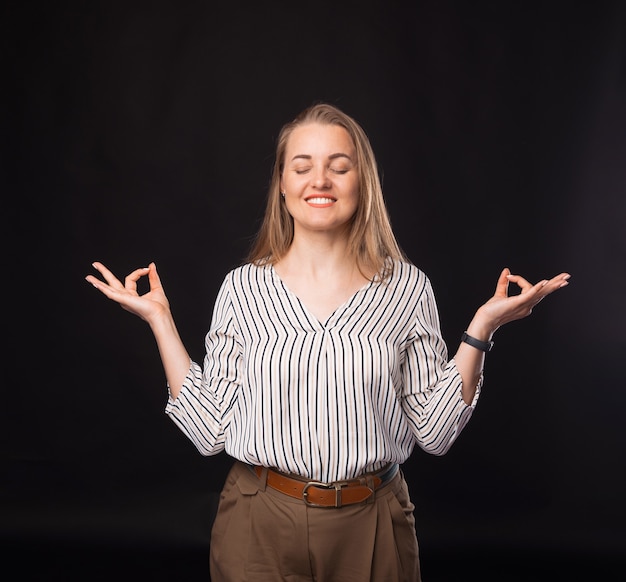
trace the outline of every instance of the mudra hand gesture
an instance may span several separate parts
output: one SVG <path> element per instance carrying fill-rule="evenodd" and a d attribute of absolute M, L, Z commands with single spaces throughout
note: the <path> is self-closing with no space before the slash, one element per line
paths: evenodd
<path fill-rule="evenodd" d="M 118 303 L 124 309 L 150 323 L 156 318 L 170 313 L 170 305 L 163 288 L 155 264 L 151 262 L 148 267 L 136 269 L 126 276 L 123 283 L 107 268 L 101 262 L 94 262 L 92 266 L 102 275 L 105 282 L 92 275 L 86 276 L 86 280 L 110 299 Z M 138 282 L 144 276 L 148 276 L 149 291 L 142 295 L 137 292 Z"/>
<path fill-rule="evenodd" d="M 505 267 L 500 274 L 494 295 L 477 310 L 477 317 L 481 317 L 490 322 L 491 333 L 495 332 L 499 327 L 507 323 L 524 318 L 531 314 L 535 306 L 545 297 L 555 291 L 567 285 L 570 277 L 569 273 L 562 273 L 548 280 L 544 279 L 533 285 L 522 276 L 511 274 L 509 269 Z M 519 294 L 509 295 L 509 283 L 516 284 L 521 290 Z"/>

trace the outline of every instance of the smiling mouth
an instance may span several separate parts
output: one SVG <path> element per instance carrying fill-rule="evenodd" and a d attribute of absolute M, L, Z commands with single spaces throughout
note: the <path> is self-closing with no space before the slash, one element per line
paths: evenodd
<path fill-rule="evenodd" d="M 306 201 L 309 204 L 316 206 L 327 206 L 332 204 L 336 202 L 334 198 L 318 196 L 315 197 L 307 198 Z"/>

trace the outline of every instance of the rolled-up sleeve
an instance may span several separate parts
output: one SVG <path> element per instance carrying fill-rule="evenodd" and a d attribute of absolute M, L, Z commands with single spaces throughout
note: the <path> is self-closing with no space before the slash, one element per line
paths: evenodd
<path fill-rule="evenodd" d="M 407 346 L 403 368 L 402 408 L 405 415 L 420 447 L 427 452 L 436 455 L 444 455 L 450 448 L 470 419 L 478 401 L 483 381 L 481 374 L 473 401 L 469 406 L 464 402 L 462 394 L 462 378 L 453 359 L 448 361 L 447 347 L 442 337 L 437 307 L 431 285 L 427 281 L 420 299 L 414 329 Z"/>
<path fill-rule="evenodd" d="M 203 367 L 193 361 L 176 400 L 169 394 L 165 412 L 194 444 L 202 455 L 212 455 L 220 453 L 225 448 L 225 436 L 235 400 L 238 396 L 241 376 L 242 348 L 231 301 L 228 294 L 228 277 L 224 282 L 217 296 L 210 329 L 205 338 L 205 355 Z"/>

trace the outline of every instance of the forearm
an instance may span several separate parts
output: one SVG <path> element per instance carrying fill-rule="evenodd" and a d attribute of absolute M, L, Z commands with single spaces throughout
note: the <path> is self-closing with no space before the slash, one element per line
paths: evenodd
<path fill-rule="evenodd" d="M 180 337 L 173 318 L 168 313 L 168 315 L 150 322 L 150 326 L 155 338 L 160 355 L 169 389 L 173 398 L 177 398 L 182 386 L 183 382 L 189 371 L 191 359 Z"/>
<path fill-rule="evenodd" d="M 477 385 L 483 370 L 485 359 L 485 352 L 464 342 L 461 342 L 454 357 L 455 362 L 462 379 L 462 387 L 463 399 L 466 404 L 470 405 L 472 402 L 476 393 Z M 477 317 L 475 317 L 466 329 L 468 335 L 485 342 L 490 341 L 494 331 Z"/>

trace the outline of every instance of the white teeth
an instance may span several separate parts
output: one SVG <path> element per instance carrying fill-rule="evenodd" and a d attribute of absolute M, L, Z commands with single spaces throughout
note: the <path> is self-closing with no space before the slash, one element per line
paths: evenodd
<path fill-rule="evenodd" d="M 325 204 L 334 202 L 334 200 L 330 198 L 318 197 L 314 198 L 311 198 L 307 200 L 308 203 L 317 204 Z"/>

